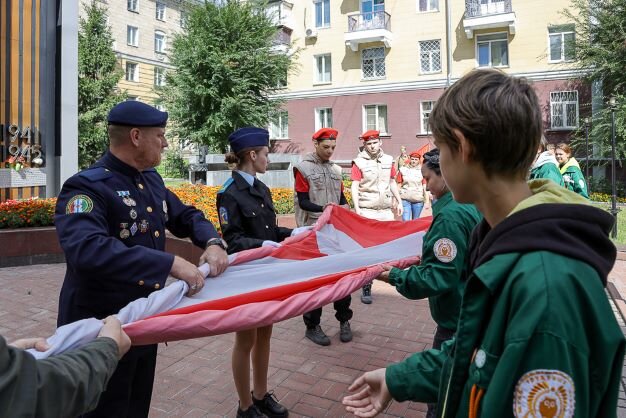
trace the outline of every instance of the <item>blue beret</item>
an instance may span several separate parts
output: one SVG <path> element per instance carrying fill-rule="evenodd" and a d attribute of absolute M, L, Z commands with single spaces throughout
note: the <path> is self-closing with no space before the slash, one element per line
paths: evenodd
<path fill-rule="evenodd" d="M 245 127 L 233 132 L 228 138 L 232 151 L 236 153 L 246 148 L 269 146 L 269 132 L 265 129 L 254 127 Z"/>
<path fill-rule="evenodd" d="M 168 116 L 168 112 L 163 112 L 150 105 L 137 101 L 127 100 L 116 105 L 110 110 L 107 121 L 109 125 L 119 125 L 141 127 L 165 127 L 167 122 Z"/>

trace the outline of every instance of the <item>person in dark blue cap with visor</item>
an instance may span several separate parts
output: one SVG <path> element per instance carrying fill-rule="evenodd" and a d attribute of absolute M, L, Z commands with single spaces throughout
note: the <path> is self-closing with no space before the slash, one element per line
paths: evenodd
<path fill-rule="evenodd" d="M 58 321 L 59 326 L 85 318 L 102 318 L 115 313 L 132 301 L 164 287 L 168 274 L 189 284 L 189 295 L 195 294 L 203 287 L 204 277 L 195 265 L 177 256 L 165 252 L 165 229 L 180 237 L 190 237 L 195 245 L 205 250 L 199 261 L 210 263 L 212 275 L 218 275 L 226 269 L 228 262 L 225 243 L 200 210 L 184 204 L 166 187 L 154 167 L 160 164 L 162 151 L 168 144 L 164 134 L 168 114 L 142 102 L 126 101 L 113 107 L 108 116 L 109 151 L 93 165 L 69 178 L 59 194 L 55 214 L 55 223 L 60 242 L 66 257 L 67 269 L 60 295 Z M 97 406 L 87 417 L 148 417 L 156 363 L 157 345 L 132 347 L 121 360 Z"/>
<path fill-rule="evenodd" d="M 228 253 L 264 246 L 279 247 L 281 240 L 311 227 L 291 229 L 277 226 L 276 215 L 269 188 L 255 176 L 266 172 L 269 161 L 269 134 L 267 130 L 254 127 L 245 127 L 234 132 L 228 138 L 232 152 L 226 155 L 225 162 L 238 165 L 232 174 L 232 178 L 228 179 L 217 194 L 217 206 L 223 237 L 228 242 Z M 238 418 L 283 418 L 288 416 L 288 410 L 278 402 L 272 391 L 268 392 L 267 383 L 272 325 L 259 328 L 237 332 L 232 357 L 233 376 L 239 399 Z M 254 376 L 252 392 L 250 385 L 250 369 L 251 357 Z"/>

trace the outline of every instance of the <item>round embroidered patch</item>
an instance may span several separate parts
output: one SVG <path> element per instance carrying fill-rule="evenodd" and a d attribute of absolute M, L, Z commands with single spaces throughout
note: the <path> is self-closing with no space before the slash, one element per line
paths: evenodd
<path fill-rule="evenodd" d="M 475 358 L 475 364 L 477 368 L 481 368 L 485 365 L 486 361 L 486 354 L 484 350 L 481 349 L 477 351 Z"/>
<path fill-rule="evenodd" d="M 88 213 L 92 211 L 93 207 L 93 201 L 89 196 L 85 195 L 76 195 L 69 200 L 66 206 L 66 214 L 84 213 Z"/>
<path fill-rule="evenodd" d="M 454 260 L 457 254 L 457 249 L 455 243 L 451 240 L 447 238 L 441 238 L 435 242 L 433 249 L 435 255 L 438 260 L 444 263 L 448 263 Z"/>
<path fill-rule="evenodd" d="M 514 398 L 514 413 L 515 417 L 521 417 L 536 418 L 549 417 L 570 418 L 574 416 L 575 406 L 575 389 L 573 379 L 564 372 L 557 370 L 538 369 L 525 373 L 519 380 L 516 386 Z"/>

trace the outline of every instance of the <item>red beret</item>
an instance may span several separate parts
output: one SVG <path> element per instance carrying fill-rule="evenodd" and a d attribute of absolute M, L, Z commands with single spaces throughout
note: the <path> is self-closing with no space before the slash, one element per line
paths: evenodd
<path fill-rule="evenodd" d="M 322 128 L 313 134 L 312 139 L 316 140 L 337 139 L 338 135 L 338 131 L 332 128 Z"/>
<path fill-rule="evenodd" d="M 376 130 L 369 130 L 365 132 L 360 136 L 360 138 L 361 140 L 366 141 L 372 139 L 379 139 L 380 135 L 380 132 Z"/>
<path fill-rule="evenodd" d="M 413 158 L 421 158 L 421 154 L 417 151 L 412 151 L 414 152 L 411 152 L 409 156 Z"/>

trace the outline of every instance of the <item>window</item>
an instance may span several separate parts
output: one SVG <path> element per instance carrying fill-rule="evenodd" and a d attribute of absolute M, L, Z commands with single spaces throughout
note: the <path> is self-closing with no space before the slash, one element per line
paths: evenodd
<path fill-rule="evenodd" d="M 166 5 L 165 3 L 161 1 L 157 1 L 156 4 L 156 19 L 161 21 L 165 21 L 166 15 Z"/>
<path fill-rule="evenodd" d="M 137 47 L 138 45 L 138 28 L 133 26 L 127 26 L 127 43 L 128 45 Z"/>
<path fill-rule="evenodd" d="M 505 13 L 506 7 L 505 0 L 480 0 L 480 12 L 481 16 L 485 16 L 485 15 Z"/>
<path fill-rule="evenodd" d="M 435 101 L 423 101 L 420 103 L 421 117 L 421 134 L 430 134 L 429 122 L 428 124 L 430 114 L 434 106 Z"/>
<path fill-rule="evenodd" d="M 509 65 L 508 48 L 508 37 L 507 33 L 495 33 L 497 34 L 481 35 L 476 37 L 477 46 L 478 64 L 479 67 L 504 67 Z"/>
<path fill-rule="evenodd" d="M 154 67 L 154 85 L 157 86 L 164 86 L 165 84 L 165 72 L 166 74 L 165 68 L 159 67 Z"/>
<path fill-rule="evenodd" d="M 329 83 L 332 81 L 331 70 L 331 54 L 324 54 L 315 56 L 316 67 L 315 82 L 318 83 Z"/>
<path fill-rule="evenodd" d="M 127 81 L 131 81 L 135 82 L 139 80 L 139 71 L 138 64 L 136 63 L 126 62 L 126 67 L 125 78 Z"/>
<path fill-rule="evenodd" d="M 160 53 L 165 53 L 166 43 L 165 37 L 165 33 L 160 31 L 156 31 L 155 33 L 155 37 L 154 44 L 155 52 Z"/>
<path fill-rule="evenodd" d="M 384 0 L 361 0 L 361 13 L 365 15 L 365 19 L 371 18 L 372 14 L 376 14 L 379 12 L 384 12 L 385 9 Z"/>
<path fill-rule="evenodd" d="M 315 111 L 315 127 L 316 131 L 322 128 L 328 128 L 333 126 L 332 115 L 332 108 L 316 108 Z"/>
<path fill-rule="evenodd" d="M 127 0 L 127 10 L 134 12 L 138 12 L 138 0 Z"/>
<path fill-rule="evenodd" d="M 549 45 L 550 53 L 549 62 L 554 62 L 571 61 L 575 59 L 575 38 L 574 25 L 561 25 L 563 26 L 552 27 L 548 28 L 549 34 Z"/>
<path fill-rule="evenodd" d="M 330 0 L 314 0 L 315 16 L 315 28 L 325 28 L 330 27 Z"/>
<path fill-rule="evenodd" d="M 381 135 L 388 135 L 387 116 L 387 105 L 364 105 L 364 130 L 376 130 L 380 131 Z"/>
<path fill-rule="evenodd" d="M 280 111 L 274 118 L 271 122 L 269 131 L 270 135 L 270 139 L 288 139 L 288 111 Z"/>
<path fill-rule="evenodd" d="M 364 49 L 362 52 L 362 73 L 363 79 L 377 79 L 384 78 L 386 74 L 385 69 L 385 51 L 383 47 L 374 48 Z"/>
<path fill-rule="evenodd" d="M 550 92 L 551 124 L 552 129 L 573 129 L 578 126 L 579 106 L 577 91 L 563 91 L 559 92 Z"/>
<path fill-rule="evenodd" d="M 418 0 L 418 11 L 421 12 L 426 12 L 437 11 L 439 10 L 438 1 L 439 0 Z"/>
<path fill-rule="evenodd" d="M 441 55 L 440 40 L 431 40 L 427 41 L 419 41 L 420 55 L 420 69 L 421 73 L 435 73 L 441 71 Z"/>

